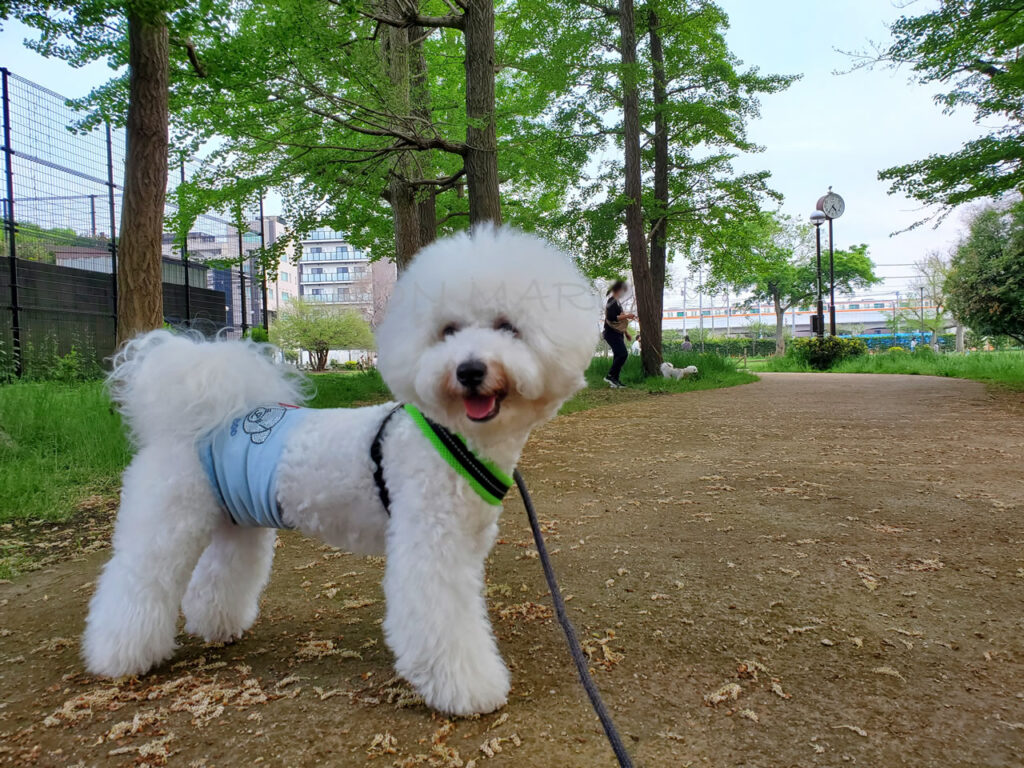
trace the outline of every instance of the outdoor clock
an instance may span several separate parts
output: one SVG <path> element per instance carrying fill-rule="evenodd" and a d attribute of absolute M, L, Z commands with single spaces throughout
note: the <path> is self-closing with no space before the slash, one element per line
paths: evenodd
<path fill-rule="evenodd" d="M 828 219 L 836 219 L 842 216 L 845 210 L 845 203 L 842 197 L 831 190 L 819 200 L 817 208 L 825 214 Z"/>

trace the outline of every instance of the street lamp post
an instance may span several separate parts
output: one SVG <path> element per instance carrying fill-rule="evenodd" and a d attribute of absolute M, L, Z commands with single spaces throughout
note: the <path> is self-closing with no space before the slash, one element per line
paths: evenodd
<path fill-rule="evenodd" d="M 816 210 L 822 213 L 828 221 L 829 227 L 829 260 L 830 282 L 830 335 L 836 336 L 836 315 L 834 290 L 835 286 L 834 269 L 834 251 L 833 220 L 840 217 L 845 212 L 845 203 L 842 198 L 829 187 L 828 192 L 817 201 Z"/>
<path fill-rule="evenodd" d="M 828 220 L 829 234 L 829 257 L 830 311 L 830 335 L 835 336 L 836 332 L 835 284 L 834 265 L 834 248 L 833 225 L 833 220 L 830 216 Z"/>
<path fill-rule="evenodd" d="M 821 226 L 826 220 L 826 215 L 817 209 L 811 214 L 810 221 L 815 228 L 816 240 L 816 274 L 817 314 L 816 329 L 818 338 L 823 338 L 824 334 L 824 319 L 822 293 L 821 237 Z"/>

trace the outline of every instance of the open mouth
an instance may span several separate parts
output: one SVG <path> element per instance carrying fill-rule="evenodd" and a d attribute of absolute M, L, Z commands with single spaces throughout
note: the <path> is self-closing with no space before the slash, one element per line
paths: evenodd
<path fill-rule="evenodd" d="M 499 413 L 501 402 L 503 395 L 497 394 L 491 394 L 487 395 L 479 394 L 472 394 L 464 397 L 463 399 L 467 417 L 472 421 L 479 422 L 485 422 L 495 417 Z"/>

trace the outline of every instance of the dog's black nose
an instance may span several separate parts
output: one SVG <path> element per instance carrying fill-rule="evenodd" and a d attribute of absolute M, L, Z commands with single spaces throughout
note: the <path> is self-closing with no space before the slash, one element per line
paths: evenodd
<path fill-rule="evenodd" d="M 468 388 L 474 388 L 478 387 L 482 384 L 487 372 L 487 367 L 485 363 L 479 360 L 472 359 L 459 364 L 456 370 L 456 377 L 460 384 Z"/>

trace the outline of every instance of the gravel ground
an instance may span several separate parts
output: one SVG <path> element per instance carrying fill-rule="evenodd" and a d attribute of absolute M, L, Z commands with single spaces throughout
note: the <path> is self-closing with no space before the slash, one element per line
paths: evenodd
<path fill-rule="evenodd" d="M 1024 762 L 1024 399 L 965 381 L 903 376 L 768 374 L 757 384 L 726 390 L 642 397 L 561 418 L 534 434 L 521 466 L 533 491 L 571 612 L 592 660 L 593 672 L 640 766 L 1021 766 Z M 550 605 L 519 499 L 507 499 L 502 534 L 489 566 L 489 599 L 501 648 L 513 671 L 513 691 L 506 709 L 477 719 L 446 719 L 428 711 L 394 674 L 381 634 L 381 562 L 336 552 L 293 534 L 283 535 L 261 619 L 241 642 L 210 647 L 185 636 L 176 659 L 147 677 L 110 683 L 85 676 L 75 649 L 93 580 L 107 554 L 87 551 L 0 586 L 0 765 L 349 766 L 607 766 L 614 761 L 573 672 Z"/>

